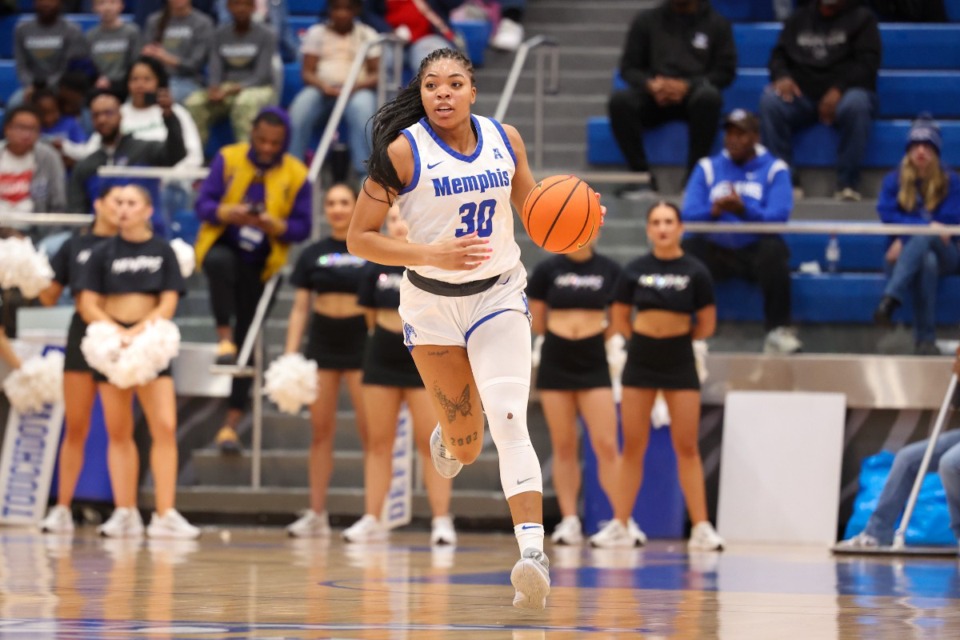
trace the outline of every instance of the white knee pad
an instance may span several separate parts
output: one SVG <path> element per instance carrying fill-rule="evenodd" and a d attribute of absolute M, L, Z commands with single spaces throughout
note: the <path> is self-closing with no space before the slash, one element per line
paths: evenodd
<path fill-rule="evenodd" d="M 500 378 L 488 382 L 480 391 L 491 435 L 498 452 L 501 483 L 506 499 L 528 491 L 543 492 L 542 474 L 538 457 L 530 439 L 526 416 L 529 387 L 515 380 Z"/>

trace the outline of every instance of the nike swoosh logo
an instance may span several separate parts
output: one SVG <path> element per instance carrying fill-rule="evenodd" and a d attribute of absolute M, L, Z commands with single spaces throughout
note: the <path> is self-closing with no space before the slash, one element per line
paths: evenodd
<path fill-rule="evenodd" d="M 521 527 L 521 530 L 537 529 L 541 529 L 543 527 L 536 525 L 525 525 Z"/>
<path fill-rule="evenodd" d="M 517 480 L 517 485 L 520 485 L 525 483 L 531 480 L 535 479 L 535 476 L 531 477 L 530 477 L 523 480 Z"/>
<path fill-rule="evenodd" d="M 434 168 L 443 162 L 445 161 L 441 161 L 431 164 L 427 164 L 427 169 L 430 170 Z"/>
<path fill-rule="evenodd" d="M 503 285 L 506 285 L 510 281 L 512 277 L 508 277 L 507 279 L 500 283 L 501 287 Z"/>

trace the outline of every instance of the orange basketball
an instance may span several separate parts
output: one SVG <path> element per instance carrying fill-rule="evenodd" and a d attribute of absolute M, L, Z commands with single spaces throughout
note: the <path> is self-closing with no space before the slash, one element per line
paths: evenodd
<path fill-rule="evenodd" d="M 541 248 L 554 253 L 570 253 L 585 246 L 596 234 L 600 224 L 601 214 L 600 204 L 595 192 L 584 180 L 572 175 L 558 175 L 546 178 L 537 184 L 527 197 L 524 203 L 521 217 L 528 235 Z"/>

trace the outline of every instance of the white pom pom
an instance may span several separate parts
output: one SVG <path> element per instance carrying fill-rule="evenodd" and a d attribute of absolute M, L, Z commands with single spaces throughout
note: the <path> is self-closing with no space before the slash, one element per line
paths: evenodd
<path fill-rule="evenodd" d="M 709 374 L 706 366 L 706 358 L 709 352 L 708 343 L 704 340 L 694 340 L 692 344 L 694 353 L 696 367 L 699 379 L 701 383 L 705 382 L 707 379 Z"/>
<path fill-rule="evenodd" d="M 281 355 L 269 366 L 264 376 L 264 394 L 284 412 L 292 414 L 298 413 L 303 405 L 311 405 L 317 398 L 317 363 L 311 360 L 307 360 L 299 353 Z"/>
<path fill-rule="evenodd" d="M 186 278 L 193 274 L 196 264 L 196 257 L 194 247 L 179 238 L 175 238 L 169 243 L 176 256 L 182 276 Z"/>
<path fill-rule="evenodd" d="M 18 369 L 11 373 L 4 382 L 3 388 L 12 406 L 21 414 L 31 413 L 42 410 L 45 405 L 62 401 L 64 355 L 58 351 L 52 351 L 44 356 L 30 358 Z"/>
<path fill-rule="evenodd" d="M 671 420 L 668 407 L 662 392 L 658 391 L 651 413 L 651 422 L 654 428 L 662 428 L 670 425 Z"/>
<path fill-rule="evenodd" d="M 49 286 L 54 274 L 47 258 L 44 254 L 35 250 L 31 241 L 27 238 L 10 237 L 0 241 L 0 288 L 19 288 L 23 296 L 28 299 L 36 298 L 42 290 Z"/>
<path fill-rule="evenodd" d="M 120 388 L 128 388 L 146 384 L 157 378 L 158 374 L 169 366 L 172 359 L 179 353 L 180 334 L 176 325 L 169 320 L 157 319 L 148 323 L 142 332 L 133 337 L 128 344 L 124 345 L 119 329 L 115 325 L 104 322 L 95 322 L 88 326 L 87 333 L 81 343 L 81 349 L 89 365 L 105 375 L 110 383 Z"/>

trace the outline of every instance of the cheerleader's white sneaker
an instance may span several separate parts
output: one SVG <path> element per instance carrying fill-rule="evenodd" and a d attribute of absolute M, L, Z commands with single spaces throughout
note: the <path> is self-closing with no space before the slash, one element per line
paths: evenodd
<path fill-rule="evenodd" d="M 150 538 L 163 539 L 193 540 L 199 537 L 201 533 L 199 528 L 191 524 L 178 512 L 174 509 L 169 509 L 161 516 L 154 511 L 146 533 Z"/>
<path fill-rule="evenodd" d="M 41 523 L 40 528 L 41 532 L 45 533 L 62 534 L 72 533 L 75 529 L 71 510 L 67 507 L 62 505 L 56 505 L 50 509 L 47 515 Z"/>
<path fill-rule="evenodd" d="M 342 536 L 345 541 L 353 543 L 372 542 L 385 541 L 388 537 L 389 531 L 377 518 L 370 514 L 366 514 L 350 527 L 342 532 Z"/>
<path fill-rule="evenodd" d="M 129 538 L 142 536 L 144 532 L 144 527 L 142 519 L 139 512 L 136 508 L 116 508 L 108 520 L 97 528 L 97 533 L 101 536 L 109 538 Z"/>
<path fill-rule="evenodd" d="M 715 530 L 711 523 L 705 521 L 694 526 L 691 532 L 691 536 L 688 542 L 688 550 L 693 551 L 722 551 L 725 543 Z"/>
<path fill-rule="evenodd" d="M 308 509 L 294 522 L 286 527 L 286 531 L 290 537 L 301 538 L 328 537 L 331 533 L 331 529 L 329 523 L 329 518 L 327 512 L 318 513 L 312 510 Z"/>
<path fill-rule="evenodd" d="M 633 548 L 635 545 L 635 541 L 627 526 L 624 526 L 618 519 L 610 519 L 601 530 L 590 538 L 590 543 L 593 547 L 604 548 Z"/>
<path fill-rule="evenodd" d="M 439 516 L 432 519 L 431 535 L 430 538 L 431 545 L 441 545 L 454 546 L 457 542 L 457 535 L 453 523 L 452 517 L 448 516 Z"/>
<path fill-rule="evenodd" d="M 641 530 L 636 522 L 632 517 L 628 521 L 628 531 L 634 542 L 634 546 L 640 547 L 645 546 L 648 540 L 646 534 Z"/>
<path fill-rule="evenodd" d="M 555 529 L 551 536 L 551 540 L 554 544 L 563 545 L 580 545 L 583 541 L 583 537 L 581 521 L 578 516 L 573 515 L 564 517 Z"/>

